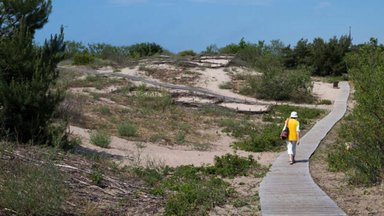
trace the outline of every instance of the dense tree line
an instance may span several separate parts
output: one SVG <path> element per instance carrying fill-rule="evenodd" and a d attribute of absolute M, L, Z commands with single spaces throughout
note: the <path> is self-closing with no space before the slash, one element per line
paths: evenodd
<path fill-rule="evenodd" d="M 74 41 L 66 41 L 66 54 L 67 58 L 74 58 L 76 65 L 76 59 L 82 58 L 87 60 L 81 60 L 77 62 L 80 64 L 85 64 L 89 63 L 95 59 L 93 58 L 98 58 L 106 60 L 110 60 L 119 64 L 123 64 L 129 59 L 135 59 L 152 56 L 158 54 L 162 54 L 165 50 L 159 45 L 155 43 L 142 43 L 134 44 L 130 46 L 113 46 L 109 44 L 102 43 L 98 43 L 85 45 L 83 43 Z"/>

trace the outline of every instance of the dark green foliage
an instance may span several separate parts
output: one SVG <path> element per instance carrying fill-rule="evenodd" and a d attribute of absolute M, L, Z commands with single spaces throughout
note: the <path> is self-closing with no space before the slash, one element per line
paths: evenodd
<path fill-rule="evenodd" d="M 43 14 L 36 14 L 35 25 L 29 19 L 34 16 L 34 13 L 44 13 L 39 9 L 24 5 L 24 1 L 14 1 L 17 6 L 13 10 L 20 10 L 21 16 L 17 15 L 19 24 L 14 28 L 5 35 L 1 35 L 0 46 L 0 104 L 1 108 L 0 115 L 0 121 L 2 128 L 0 135 L 22 143 L 31 142 L 37 144 L 53 144 L 54 142 L 51 132 L 52 128 L 52 117 L 57 106 L 62 99 L 62 92 L 58 89 L 52 89 L 59 74 L 56 69 L 57 63 L 63 59 L 64 52 L 63 31 L 59 34 L 46 41 L 42 47 L 36 47 L 33 43 L 33 29 L 38 29 L 45 23 Z M 45 8 L 50 8 L 50 1 L 37 0 L 29 2 Z M 3 9 L 1 16 L 8 16 L 11 14 L 3 14 Z M 49 13 L 50 9 L 41 9 Z M 48 13 L 45 13 L 45 17 L 48 17 Z M 3 25 L 0 30 L 4 30 Z M 28 8 L 29 13 L 25 12 Z M 2 3 L 5 5 L 9 3 Z"/>
<path fill-rule="evenodd" d="M 350 182 L 358 184 L 370 184 L 379 182 L 384 179 L 384 141 L 383 143 L 384 131 L 383 127 L 384 120 L 384 45 L 377 45 L 377 40 L 371 39 L 370 43 L 361 46 L 347 57 L 347 61 L 350 68 L 349 73 L 356 90 L 354 97 L 358 105 L 354 108 L 352 116 L 348 120 L 343 128 L 343 133 L 344 141 L 349 143 L 349 149 L 340 147 L 329 155 L 329 165 L 337 170 L 345 171 L 350 178 Z M 341 164 L 336 167 L 335 164 Z"/>
<path fill-rule="evenodd" d="M 10 0 L 0 0 L 0 38 L 11 36 L 16 30 L 21 28 L 22 25 L 24 25 L 30 35 L 34 35 L 35 31 L 42 28 L 48 21 L 48 16 L 51 12 L 52 8 L 51 0 Z"/>
<path fill-rule="evenodd" d="M 345 73 L 347 73 L 347 69 L 344 57 L 351 51 L 352 41 L 350 36 L 342 36 L 338 39 L 335 37 L 331 38 L 328 43 L 321 38 L 315 38 L 312 43 L 309 43 L 308 40 L 304 39 L 299 40 L 293 50 L 289 48 L 291 47 L 286 47 L 283 51 L 284 54 L 283 61 L 284 66 L 288 68 L 296 68 L 300 66 L 304 66 L 311 69 L 312 74 L 315 75 L 325 76 L 328 75 L 339 76 Z"/>

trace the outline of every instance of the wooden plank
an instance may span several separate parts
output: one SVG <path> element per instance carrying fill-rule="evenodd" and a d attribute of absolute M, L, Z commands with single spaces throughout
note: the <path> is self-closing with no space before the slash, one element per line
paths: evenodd
<path fill-rule="evenodd" d="M 297 160 L 302 161 L 293 165 L 288 165 L 288 157 L 285 151 L 278 157 L 261 183 L 259 191 L 260 197 L 260 202 L 262 215 L 328 215 L 346 215 L 328 195 L 317 186 L 310 175 L 309 168 L 309 159 L 321 141 L 327 134 L 334 124 L 342 118 L 346 111 L 350 88 L 347 82 L 340 82 L 340 91 L 338 97 L 335 102 L 332 111 L 324 118 L 316 123 L 314 127 L 301 139 L 301 144 L 297 148 Z"/>

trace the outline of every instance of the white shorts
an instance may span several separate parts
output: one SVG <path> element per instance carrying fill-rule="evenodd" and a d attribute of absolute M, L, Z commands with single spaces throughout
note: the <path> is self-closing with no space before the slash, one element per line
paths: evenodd
<path fill-rule="evenodd" d="M 296 143 L 298 142 L 294 141 L 286 141 L 287 147 L 287 151 L 289 155 L 291 155 L 295 156 L 296 152 Z"/>

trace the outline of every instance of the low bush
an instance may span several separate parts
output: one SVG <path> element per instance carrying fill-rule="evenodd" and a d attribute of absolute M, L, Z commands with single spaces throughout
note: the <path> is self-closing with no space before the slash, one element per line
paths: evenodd
<path fill-rule="evenodd" d="M 317 103 L 320 105 L 331 105 L 332 103 L 332 101 L 327 99 L 322 99 Z"/>
<path fill-rule="evenodd" d="M 104 105 L 99 108 L 99 112 L 104 115 L 110 114 L 111 112 L 109 107 L 105 105 Z"/>
<path fill-rule="evenodd" d="M 130 137 L 138 135 L 137 134 L 137 127 L 135 125 L 128 121 L 124 121 L 124 122 L 118 125 L 117 129 L 120 136 Z"/>
<path fill-rule="evenodd" d="M 258 129 L 247 137 L 235 142 L 234 145 L 240 149 L 247 151 L 257 152 L 272 151 L 277 151 L 282 150 L 283 146 L 284 146 L 284 142 L 280 140 L 279 135 L 282 129 L 279 125 L 275 124 L 269 124 L 267 125 Z"/>
<path fill-rule="evenodd" d="M 282 101 L 283 100 L 290 100 L 295 102 L 306 103 L 313 102 L 313 96 L 311 95 L 312 87 L 311 77 L 309 72 L 305 70 L 285 71 L 279 68 L 272 68 L 265 71 L 258 85 L 252 83 L 248 84 L 255 87 L 254 91 L 255 91 L 258 97 L 264 99 L 269 99 Z"/>
<path fill-rule="evenodd" d="M 184 50 L 186 51 L 182 51 L 177 54 L 180 56 L 196 56 L 196 53 L 192 50 Z"/>
<path fill-rule="evenodd" d="M 150 110 L 163 111 L 173 103 L 172 99 L 170 95 L 161 93 L 153 92 L 140 91 L 136 94 L 136 98 L 139 106 Z"/>
<path fill-rule="evenodd" d="M 255 129 L 256 126 L 249 121 L 245 119 L 238 120 L 236 119 L 220 119 L 218 123 L 220 127 L 224 127 L 223 132 L 227 133 L 237 138 L 241 138 L 247 135 L 249 135 L 256 132 Z"/>
<path fill-rule="evenodd" d="M 214 161 L 214 166 L 210 166 L 205 169 L 207 173 L 215 175 L 219 175 L 223 177 L 228 177 L 243 176 L 248 175 L 250 171 L 254 172 L 261 169 L 261 165 L 256 162 L 251 155 L 247 158 L 241 157 L 237 155 L 231 154 L 225 154 L 227 155 L 219 156 L 215 156 Z"/>
<path fill-rule="evenodd" d="M 74 55 L 73 60 L 73 64 L 76 65 L 86 65 L 91 63 L 95 61 L 95 57 L 88 53 L 88 52 L 84 52 L 82 53 L 78 53 Z"/>
<path fill-rule="evenodd" d="M 159 195 L 164 195 L 166 198 L 164 215 L 205 215 L 216 206 L 225 204 L 234 193 L 234 189 L 229 184 L 216 176 L 220 175 L 226 177 L 232 177 L 242 175 L 246 175 L 255 171 L 259 174 L 266 174 L 266 168 L 261 167 L 252 157 L 244 158 L 234 155 L 228 154 L 220 157 L 215 157 L 215 163 L 213 166 L 201 167 L 195 167 L 191 165 L 174 168 L 165 167 L 164 169 L 160 170 L 145 168 L 134 168 L 134 173 L 145 180 L 152 187 L 152 193 Z"/>
<path fill-rule="evenodd" d="M 104 180 L 103 174 L 99 167 L 95 165 L 93 165 L 92 168 L 90 175 L 90 179 L 92 180 L 92 183 L 98 186 L 102 186 L 103 178 Z"/>
<path fill-rule="evenodd" d="M 101 130 L 99 131 L 93 131 L 90 136 L 90 142 L 95 145 L 104 148 L 108 148 L 111 141 L 111 136 L 106 132 Z"/>

